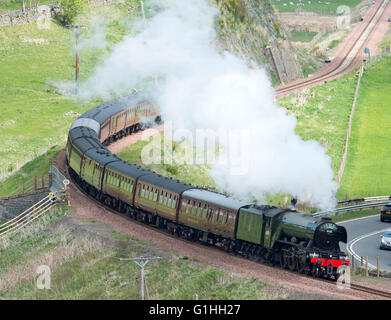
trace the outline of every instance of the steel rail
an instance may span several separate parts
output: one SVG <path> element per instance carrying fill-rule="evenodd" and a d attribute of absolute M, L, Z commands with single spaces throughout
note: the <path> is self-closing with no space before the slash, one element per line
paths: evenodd
<path fill-rule="evenodd" d="M 379 296 L 385 297 L 386 298 L 391 299 L 391 292 L 383 290 L 376 289 L 374 288 L 368 287 L 354 283 L 351 283 L 349 287 L 357 291 L 373 294 Z"/>

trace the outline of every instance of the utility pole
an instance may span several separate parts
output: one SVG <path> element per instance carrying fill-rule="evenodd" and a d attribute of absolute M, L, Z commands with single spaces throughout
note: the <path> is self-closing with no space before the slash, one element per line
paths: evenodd
<path fill-rule="evenodd" d="M 144 23 L 146 19 L 144 9 L 144 5 L 143 0 L 140 0 L 141 9 L 144 21 Z"/>
<path fill-rule="evenodd" d="M 77 96 L 79 93 L 79 45 L 78 47 L 79 41 L 79 29 L 82 28 L 87 28 L 87 26 L 83 25 L 70 25 L 69 28 L 71 28 L 75 29 L 75 34 L 76 46 L 75 44 L 76 51 L 76 55 L 75 74 L 75 92 Z"/>
<path fill-rule="evenodd" d="M 140 267 L 141 271 L 141 281 L 140 290 L 141 300 L 145 300 L 144 298 L 144 294 L 145 276 L 144 269 L 147 264 L 152 260 L 159 260 L 162 258 L 158 257 L 143 258 L 142 256 L 138 258 L 119 258 L 120 261 L 132 261 L 134 262 Z"/>

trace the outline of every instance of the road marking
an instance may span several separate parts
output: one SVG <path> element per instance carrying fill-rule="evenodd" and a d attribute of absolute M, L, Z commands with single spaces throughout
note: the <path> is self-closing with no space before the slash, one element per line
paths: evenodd
<path fill-rule="evenodd" d="M 356 218 L 344 221 L 338 222 L 337 223 L 337 224 L 341 224 L 345 223 L 352 222 L 363 219 L 365 219 L 373 217 L 377 217 L 381 214 L 377 214 L 373 215 L 363 217 L 357 218 Z"/>
<path fill-rule="evenodd" d="M 354 239 L 347 244 L 347 249 L 350 254 L 359 261 L 361 260 L 361 256 L 358 255 L 353 249 L 353 245 L 357 243 L 359 241 L 363 239 L 374 235 L 380 233 L 384 232 L 390 229 L 391 228 L 389 228 L 381 230 L 364 235 L 363 235 Z M 376 269 L 377 267 L 373 265 L 368 262 L 368 266 L 371 268 L 372 268 Z"/>

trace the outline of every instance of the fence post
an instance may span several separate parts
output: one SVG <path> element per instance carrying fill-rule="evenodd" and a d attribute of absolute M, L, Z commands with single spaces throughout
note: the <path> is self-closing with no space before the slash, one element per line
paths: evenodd
<path fill-rule="evenodd" d="M 44 188 L 45 187 L 44 184 L 44 176 L 43 174 L 41 178 L 42 186 L 40 187 Z"/>
<path fill-rule="evenodd" d="M 369 276 L 368 269 L 368 256 L 366 256 L 366 276 L 368 277 Z"/>
<path fill-rule="evenodd" d="M 37 188 L 37 176 L 34 176 L 34 194 L 36 192 Z"/>
<path fill-rule="evenodd" d="M 53 173 L 49 172 L 49 187 L 53 186 L 52 185 L 52 174 Z"/>
<path fill-rule="evenodd" d="M 377 278 L 381 277 L 380 276 L 380 269 L 379 266 L 380 268 L 379 261 L 379 256 L 377 256 Z"/>

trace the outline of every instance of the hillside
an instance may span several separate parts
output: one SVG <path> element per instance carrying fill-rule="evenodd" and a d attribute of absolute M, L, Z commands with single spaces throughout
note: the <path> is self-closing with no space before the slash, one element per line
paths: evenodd
<path fill-rule="evenodd" d="M 289 40 L 287 32 L 278 20 L 275 12 L 269 0 L 213 0 L 220 9 L 222 13 L 218 20 L 218 24 L 217 28 L 220 36 L 220 45 L 222 50 L 228 50 L 236 53 L 248 61 L 250 65 L 257 67 L 262 66 L 266 68 L 272 77 L 273 83 L 285 83 L 298 78 L 302 77 L 302 71 L 297 59 L 296 53 Z"/>

